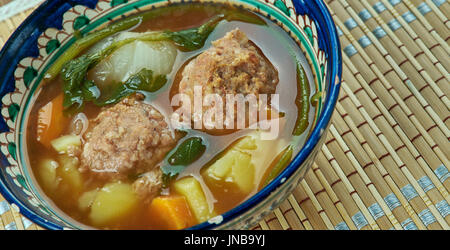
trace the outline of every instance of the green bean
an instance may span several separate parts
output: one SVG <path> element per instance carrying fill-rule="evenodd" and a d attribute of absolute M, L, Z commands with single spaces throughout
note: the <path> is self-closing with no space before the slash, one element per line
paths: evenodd
<path fill-rule="evenodd" d="M 271 165 L 272 166 L 271 171 L 266 179 L 264 183 L 264 186 L 268 185 L 268 184 L 276 178 L 285 168 L 290 162 L 292 158 L 293 153 L 293 149 L 292 146 L 288 146 L 276 159 Z"/>
<path fill-rule="evenodd" d="M 310 87 L 304 69 L 299 65 L 297 65 L 297 80 L 299 92 L 296 98 L 295 103 L 298 108 L 298 116 L 295 128 L 293 134 L 295 136 L 299 136 L 305 132 L 309 125 L 309 117 L 310 105 L 309 101 L 310 95 Z"/>
<path fill-rule="evenodd" d="M 201 157 L 206 150 L 206 145 L 204 145 L 202 138 L 198 137 L 191 137 L 180 144 L 176 151 L 169 157 L 168 161 L 172 166 L 176 166 L 180 165 L 183 166 L 187 166 L 194 162 Z"/>

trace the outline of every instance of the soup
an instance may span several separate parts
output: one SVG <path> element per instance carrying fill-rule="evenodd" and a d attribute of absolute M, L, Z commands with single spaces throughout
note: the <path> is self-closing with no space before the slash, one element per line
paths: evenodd
<path fill-rule="evenodd" d="M 30 164 L 39 185 L 51 201 L 68 216 L 77 222 L 100 229 L 184 229 L 206 221 L 237 206 L 269 183 L 281 172 L 300 149 L 307 136 L 313 114 L 310 104 L 311 94 L 309 80 L 312 76 L 304 56 L 286 32 L 264 16 L 224 4 L 206 4 L 184 3 L 155 9 L 128 17 L 81 38 L 50 68 L 38 94 L 28 121 L 27 146 Z"/>

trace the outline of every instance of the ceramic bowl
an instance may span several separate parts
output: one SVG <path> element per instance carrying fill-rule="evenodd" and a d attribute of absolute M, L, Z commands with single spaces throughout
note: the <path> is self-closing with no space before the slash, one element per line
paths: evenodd
<path fill-rule="evenodd" d="M 0 134 L 0 191 L 11 206 L 39 226 L 49 229 L 84 229 L 82 225 L 75 223 L 52 205 L 39 190 L 33 179 L 32 172 L 27 163 L 23 148 L 25 144 L 23 132 L 26 128 L 25 122 L 33 101 L 33 97 L 48 68 L 75 40 L 74 34 L 85 34 L 113 20 L 151 8 L 175 3 L 184 0 L 74 0 L 70 1 L 58 0 L 47 0 L 29 16 L 10 38 L 0 53 L 0 91 L 1 103 Z M 284 201 L 303 178 L 313 162 L 316 155 L 322 146 L 339 93 L 342 68 L 340 46 L 335 25 L 324 3 L 320 0 L 228 0 L 226 2 L 252 10 L 270 19 L 288 32 L 302 50 L 311 68 L 317 92 L 320 96 L 312 129 L 304 146 L 284 171 L 272 182 L 258 193 L 237 207 L 228 212 L 196 226 L 191 229 L 247 229 L 255 225 L 283 201 Z"/>

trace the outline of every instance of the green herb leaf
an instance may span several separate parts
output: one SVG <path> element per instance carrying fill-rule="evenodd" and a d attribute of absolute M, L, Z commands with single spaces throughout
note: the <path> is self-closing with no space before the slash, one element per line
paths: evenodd
<path fill-rule="evenodd" d="M 153 70 L 143 69 L 134 75 L 133 75 L 124 83 L 116 84 L 116 87 L 112 88 L 111 92 L 104 95 L 94 101 L 94 104 L 98 106 L 103 106 L 107 105 L 114 104 L 120 101 L 124 98 L 138 91 L 155 92 L 162 88 L 167 82 L 166 76 L 162 75 L 153 76 Z"/>
<path fill-rule="evenodd" d="M 81 88 L 82 94 L 84 98 L 85 101 L 93 101 L 99 98 L 101 93 L 100 92 L 99 88 L 96 86 L 94 81 L 86 81 L 82 86 Z"/>
<path fill-rule="evenodd" d="M 133 75 L 126 81 L 125 85 L 128 89 L 133 90 L 143 90 L 149 92 L 155 92 L 162 88 L 165 84 L 167 80 L 166 76 L 162 75 L 153 76 L 153 71 L 151 70 L 145 69 L 140 70 L 137 74 Z"/>
<path fill-rule="evenodd" d="M 194 28 L 175 32 L 166 31 L 166 33 L 173 42 L 181 49 L 185 51 L 193 51 L 202 48 L 210 34 L 215 28 L 219 22 L 223 20 L 226 17 L 223 15 L 217 15 L 204 24 L 199 27 Z"/>
<path fill-rule="evenodd" d="M 182 171 L 184 171 L 185 167 L 186 166 L 163 166 L 162 165 L 161 170 L 163 174 L 162 176 L 163 186 L 165 188 L 169 187 L 170 183 L 177 178 Z"/>
<path fill-rule="evenodd" d="M 203 155 L 206 149 L 206 145 L 203 144 L 202 138 L 198 137 L 191 137 L 180 144 L 176 151 L 169 157 L 168 161 L 172 166 L 179 165 L 183 166 L 187 166 L 194 162 Z"/>

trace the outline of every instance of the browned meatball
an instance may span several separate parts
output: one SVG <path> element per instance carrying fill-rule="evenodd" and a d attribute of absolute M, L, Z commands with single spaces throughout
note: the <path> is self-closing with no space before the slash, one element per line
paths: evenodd
<path fill-rule="evenodd" d="M 194 86 L 202 86 L 203 95 L 210 94 L 219 94 L 222 98 L 229 94 L 253 94 L 256 96 L 259 94 L 274 94 L 279 81 L 278 77 L 278 73 L 271 63 L 266 59 L 262 53 L 248 38 L 242 31 L 236 29 L 229 32 L 222 38 L 212 43 L 212 47 L 205 51 L 189 63 L 184 69 L 179 86 L 179 93 L 183 93 L 189 95 L 193 101 Z"/>
<path fill-rule="evenodd" d="M 156 168 L 142 175 L 134 182 L 132 186 L 134 191 L 138 196 L 142 200 L 147 203 L 151 202 L 159 193 L 163 185 L 162 172 L 160 168 Z"/>
<path fill-rule="evenodd" d="M 81 159 L 81 171 L 90 171 L 97 177 L 105 179 L 122 179 L 131 174 L 138 174 L 152 170 L 177 143 L 164 117 L 160 112 L 150 105 L 146 104 L 134 97 L 124 99 L 119 103 L 102 111 L 95 119 L 90 122 L 90 127 L 84 138 L 85 142 L 82 148 Z"/>
<path fill-rule="evenodd" d="M 257 99 L 261 93 L 269 95 L 275 93 L 279 80 L 277 71 L 260 50 L 241 30 L 237 29 L 229 32 L 221 39 L 212 42 L 212 47 L 203 52 L 187 64 L 183 70 L 181 75 L 181 79 L 178 86 L 178 93 L 187 95 L 191 101 L 191 111 L 193 121 L 199 120 L 198 115 L 195 115 L 194 104 L 195 94 L 194 90 L 196 86 L 201 86 L 202 93 L 203 97 L 209 94 L 216 94 L 223 100 L 223 123 L 220 128 L 207 129 L 204 125 L 202 130 L 208 133 L 217 135 L 228 134 L 236 131 L 238 122 L 235 114 L 233 130 L 229 128 L 225 119 L 227 104 L 227 95 L 233 95 L 242 94 L 244 97 L 251 94 Z M 203 105 L 202 110 L 203 114 L 214 106 Z M 246 116 L 245 126 L 249 126 L 248 121 L 249 114 L 246 110 L 245 118 Z M 185 105 L 181 108 L 188 108 Z M 267 100 L 270 100 L 270 95 Z"/>

